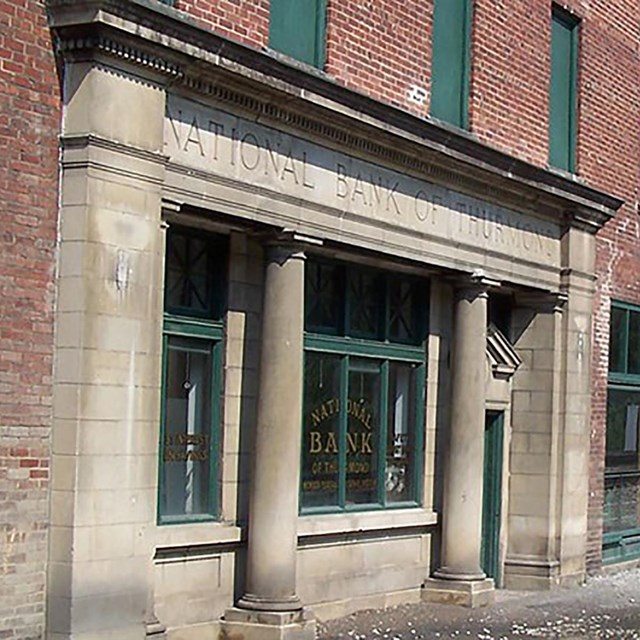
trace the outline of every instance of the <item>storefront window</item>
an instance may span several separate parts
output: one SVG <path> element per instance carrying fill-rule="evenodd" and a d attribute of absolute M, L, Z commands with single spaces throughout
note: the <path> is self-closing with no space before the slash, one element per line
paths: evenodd
<path fill-rule="evenodd" d="M 398 278 L 377 271 L 308 260 L 306 278 L 305 391 L 304 399 L 301 501 L 303 511 L 329 511 L 415 505 L 420 501 L 419 491 L 423 435 L 427 290 L 423 283 L 411 278 Z"/>
<path fill-rule="evenodd" d="M 640 309 L 617 302 L 612 308 L 611 323 L 609 381 L 607 407 L 605 491 L 603 510 L 603 557 L 605 561 L 617 561 L 640 557 L 640 453 L 639 438 L 640 416 Z"/>
<path fill-rule="evenodd" d="M 223 238 L 171 227 L 168 233 L 166 261 L 161 442 L 160 446 L 159 523 L 211 519 L 217 516 L 218 480 L 218 433 L 222 348 L 222 321 L 226 264 L 226 244 Z"/>

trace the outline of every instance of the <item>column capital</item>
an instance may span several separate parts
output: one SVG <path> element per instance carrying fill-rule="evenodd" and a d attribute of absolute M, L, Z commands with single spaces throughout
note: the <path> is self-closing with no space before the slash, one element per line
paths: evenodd
<path fill-rule="evenodd" d="M 265 248 L 269 250 L 278 249 L 285 252 L 293 253 L 304 253 L 309 247 L 319 247 L 323 245 L 323 240 L 315 237 L 300 233 L 292 229 L 283 228 L 279 230 L 265 232 L 258 234 L 258 239 Z"/>
<path fill-rule="evenodd" d="M 467 295 L 487 297 L 490 289 L 500 288 L 502 282 L 487 276 L 483 269 L 477 269 L 470 274 L 466 274 L 454 279 L 453 283 L 458 295 Z"/>

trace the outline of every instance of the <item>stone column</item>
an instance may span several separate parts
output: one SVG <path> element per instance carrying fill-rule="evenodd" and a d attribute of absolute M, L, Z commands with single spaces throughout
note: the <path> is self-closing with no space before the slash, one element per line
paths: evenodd
<path fill-rule="evenodd" d="M 287 242 L 268 245 L 267 252 L 262 323 L 260 374 L 257 423 L 254 446 L 250 502 L 247 559 L 246 592 L 234 608 L 227 611 L 222 622 L 222 631 L 228 638 L 240 634 L 247 640 L 275 638 L 315 638 L 315 628 L 312 616 L 304 609 L 296 593 L 297 528 L 301 446 L 300 427 L 302 406 L 304 283 L 304 254 L 298 244 Z"/>
<path fill-rule="evenodd" d="M 493 600 L 494 582 L 486 577 L 480 566 L 485 416 L 486 372 L 487 280 L 475 273 L 472 278 L 457 289 L 454 305 L 454 323 L 452 369 L 451 418 L 444 487 L 442 534 L 442 565 L 426 583 L 423 598 L 431 602 L 445 602 L 474 607 L 490 604 Z"/>

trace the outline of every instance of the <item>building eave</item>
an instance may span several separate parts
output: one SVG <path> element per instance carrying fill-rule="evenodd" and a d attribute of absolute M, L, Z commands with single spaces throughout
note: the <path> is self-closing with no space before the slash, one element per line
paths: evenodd
<path fill-rule="evenodd" d="M 473 134 L 427 117 L 421 117 L 343 86 L 327 74 L 267 49 L 261 50 L 237 42 L 204 28 L 185 14 L 154 0 L 47 0 L 50 22 L 62 54 L 70 55 L 99 46 L 101 41 L 113 43 L 102 52 L 146 67 L 150 73 L 164 74 L 168 83 L 188 79 L 192 89 L 200 83 L 228 84 L 237 91 L 302 114 L 355 135 L 428 162 L 459 178 L 459 182 L 484 185 L 499 198 L 509 198 L 565 224 L 582 226 L 594 232 L 612 218 L 624 202 L 620 198 L 591 187 L 574 175 L 534 165 L 481 142 Z"/>

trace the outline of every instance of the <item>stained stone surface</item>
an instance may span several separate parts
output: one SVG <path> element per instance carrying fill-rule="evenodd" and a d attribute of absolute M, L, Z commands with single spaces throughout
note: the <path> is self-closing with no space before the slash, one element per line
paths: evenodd
<path fill-rule="evenodd" d="M 640 639 L 640 568 L 613 575 L 591 578 L 584 586 L 562 589 L 551 592 L 526 592 L 496 591 L 496 605 L 489 609 L 471 611 L 460 607 L 424 603 L 400 606 L 385 610 L 369 610 L 318 625 L 318 640 L 435 640 L 474 638 L 478 640 L 518 640 L 526 638 L 563 639 L 606 639 L 611 638 Z"/>

